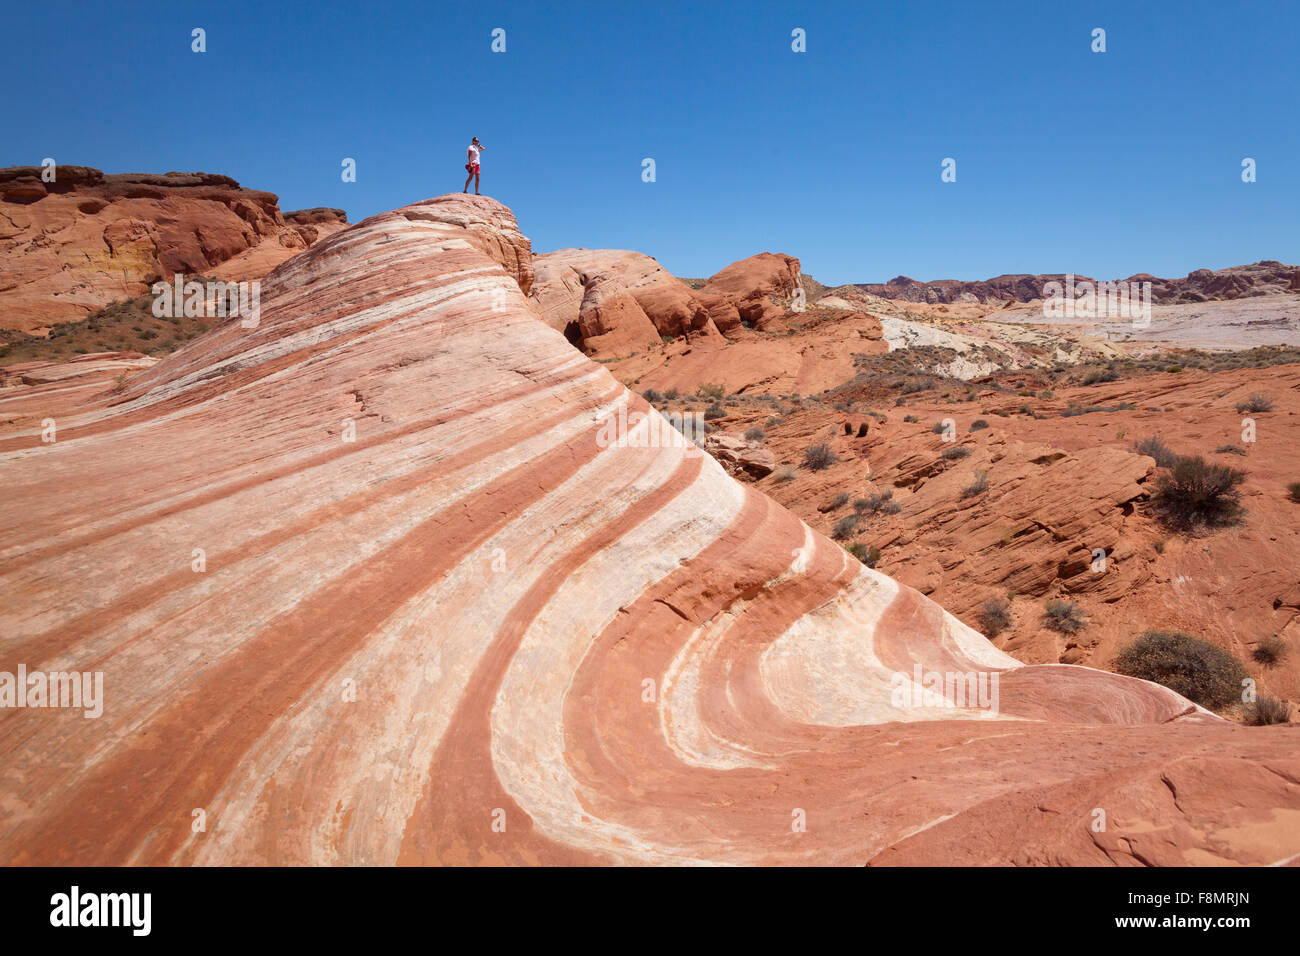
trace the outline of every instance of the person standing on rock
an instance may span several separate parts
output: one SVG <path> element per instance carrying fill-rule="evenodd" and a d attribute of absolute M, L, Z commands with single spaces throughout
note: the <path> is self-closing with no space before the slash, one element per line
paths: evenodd
<path fill-rule="evenodd" d="M 473 137 L 468 150 L 468 161 L 465 168 L 469 174 L 467 178 L 463 192 L 467 193 L 470 181 L 473 180 L 475 188 L 475 194 L 479 195 L 480 157 L 480 153 L 485 147 L 480 144 L 477 137 Z"/>

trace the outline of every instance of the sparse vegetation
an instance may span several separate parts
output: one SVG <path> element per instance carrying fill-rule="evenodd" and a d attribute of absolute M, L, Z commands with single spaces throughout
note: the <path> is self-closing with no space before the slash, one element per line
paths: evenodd
<path fill-rule="evenodd" d="M 782 483 L 792 480 L 797 476 L 797 470 L 794 466 L 788 465 L 781 465 L 775 469 L 772 475 L 773 482 Z"/>
<path fill-rule="evenodd" d="M 943 450 L 941 457 L 946 460 L 956 460 L 968 457 L 971 453 L 970 448 L 962 445 L 955 445 Z"/>
<path fill-rule="evenodd" d="M 837 540 L 842 540 L 850 537 L 856 532 L 861 519 L 859 515 L 855 513 L 844 516 L 837 521 L 832 530 L 832 537 Z"/>
<path fill-rule="evenodd" d="M 943 421 L 936 421 L 932 427 L 932 432 L 935 434 L 942 434 L 945 430 L 945 425 Z"/>
<path fill-rule="evenodd" d="M 1159 468 L 1171 468 L 1178 457 L 1172 450 L 1165 446 L 1159 436 L 1152 436 L 1134 443 L 1134 450 L 1137 454 L 1152 457 Z"/>
<path fill-rule="evenodd" d="M 748 441 L 755 442 L 763 440 L 765 436 L 765 430 L 761 427 L 756 426 L 748 429 L 744 434 L 744 438 Z"/>
<path fill-rule="evenodd" d="M 674 401 L 678 399 L 680 394 L 678 388 L 672 388 L 665 391 L 663 394 L 664 399 L 670 401 Z"/>
<path fill-rule="evenodd" d="M 1246 722 L 1251 725 L 1256 726 L 1283 724 L 1289 722 L 1289 705 L 1284 701 L 1270 696 L 1262 696 L 1247 706 L 1245 716 Z"/>
<path fill-rule="evenodd" d="M 1008 628 L 1012 624 L 1011 606 L 1008 600 L 1001 598 L 994 598 L 985 601 L 980 606 L 977 616 L 981 631 L 989 637 L 995 637 Z"/>
<path fill-rule="evenodd" d="M 711 399 L 715 401 L 721 400 L 726 395 L 725 386 L 721 384 L 711 383 L 701 383 L 698 387 L 697 392 L 702 398 Z"/>
<path fill-rule="evenodd" d="M 975 473 L 973 481 L 962 490 L 961 495 L 962 499 L 973 497 L 982 493 L 988 489 L 988 474 L 987 470 L 981 469 L 977 469 Z"/>
<path fill-rule="evenodd" d="M 919 421 L 918 417 L 914 415 L 911 414 L 904 416 L 903 421 L 907 423 L 914 423 Z"/>
<path fill-rule="evenodd" d="M 1242 682 L 1247 676 L 1244 666 L 1237 658 L 1213 644 L 1182 632 L 1162 630 L 1148 630 L 1116 656 L 1115 667 L 1119 673 L 1157 682 L 1210 709 L 1219 710 L 1240 700 Z"/>
<path fill-rule="evenodd" d="M 1288 495 L 1291 500 L 1300 504 L 1300 481 L 1292 482 L 1287 485 Z"/>
<path fill-rule="evenodd" d="M 971 425 L 969 430 L 972 432 L 988 428 L 989 426 L 987 421 L 981 418 L 982 419 L 976 419 Z"/>
<path fill-rule="evenodd" d="M 644 390 L 641 396 L 648 402 L 652 404 L 657 404 L 663 400 L 663 396 L 659 392 L 652 388 Z"/>
<path fill-rule="evenodd" d="M 1287 655 L 1289 648 L 1285 641 L 1276 635 L 1270 635 L 1259 640 L 1252 652 L 1253 660 L 1266 666 L 1272 666 L 1282 661 Z"/>
<path fill-rule="evenodd" d="M 1190 530 L 1199 526 L 1219 527 L 1239 521 L 1244 511 L 1239 503 L 1241 494 L 1238 487 L 1245 480 L 1245 472 L 1222 465 L 1209 463 L 1199 456 L 1178 456 L 1166 474 L 1161 475 L 1151 499 L 1154 511 L 1170 526 L 1182 530 Z"/>
<path fill-rule="evenodd" d="M 1044 625 L 1063 634 L 1070 635 L 1075 634 L 1088 625 L 1088 619 L 1076 602 L 1058 599 L 1053 599 L 1046 602 L 1043 618 Z"/>
<path fill-rule="evenodd" d="M 881 553 L 879 549 L 873 546 L 867 546 L 860 542 L 854 542 L 846 546 L 846 550 L 869 568 L 875 568 L 881 557 Z"/>
<path fill-rule="evenodd" d="M 828 504 L 827 511 L 835 510 L 846 504 L 849 500 L 849 495 L 843 492 L 834 496 Z"/>
<path fill-rule="evenodd" d="M 1247 453 L 1245 449 L 1235 444 L 1227 444 L 1218 447 L 1215 451 L 1218 454 L 1236 454 L 1245 457 Z"/>
<path fill-rule="evenodd" d="M 805 466 L 814 471 L 822 470 L 841 460 L 827 444 L 819 443 L 809 447 L 805 453 L 803 462 Z"/>
<path fill-rule="evenodd" d="M 727 416 L 727 410 L 720 404 L 715 402 L 708 407 L 704 413 L 704 419 L 707 421 L 716 420 Z"/>
<path fill-rule="evenodd" d="M 888 488 L 880 492 L 874 492 L 866 497 L 855 500 L 854 509 L 860 515 L 895 514 L 901 511 L 901 506 L 892 500 L 893 496 L 893 490 Z"/>
<path fill-rule="evenodd" d="M 1258 393 L 1253 393 L 1244 401 L 1236 404 L 1237 413 L 1253 413 L 1270 412 L 1274 410 L 1274 402 L 1272 398 Z"/>

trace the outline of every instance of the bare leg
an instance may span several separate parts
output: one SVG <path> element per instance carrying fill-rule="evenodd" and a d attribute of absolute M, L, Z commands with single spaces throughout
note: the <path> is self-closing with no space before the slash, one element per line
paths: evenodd
<path fill-rule="evenodd" d="M 473 177 L 475 185 L 475 195 L 479 195 L 479 173 L 475 173 Z"/>
<path fill-rule="evenodd" d="M 467 193 L 470 182 L 474 177 L 472 172 L 467 178 L 465 185 L 463 189 L 463 192 Z"/>

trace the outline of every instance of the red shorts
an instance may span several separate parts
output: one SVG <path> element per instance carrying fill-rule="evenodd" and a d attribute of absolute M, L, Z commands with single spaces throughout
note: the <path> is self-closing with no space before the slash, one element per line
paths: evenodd
<path fill-rule="evenodd" d="M 480 164 L 466 164 L 465 167 L 467 171 L 470 175 L 480 175 Z"/>

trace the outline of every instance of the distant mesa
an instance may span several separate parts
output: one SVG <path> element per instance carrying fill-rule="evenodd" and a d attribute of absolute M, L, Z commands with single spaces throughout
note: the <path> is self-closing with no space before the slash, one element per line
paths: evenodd
<path fill-rule="evenodd" d="M 0 170 L 0 329 L 28 332 L 57 323 L 77 321 L 108 304 L 144 294 L 153 282 L 181 272 L 238 281 L 260 278 L 282 262 L 347 224 L 343 210 L 320 208 L 282 214 L 276 194 L 244 188 L 229 176 L 200 172 L 106 174 L 88 166 L 59 165 L 53 182 L 42 181 L 43 167 L 27 166 Z"/>

